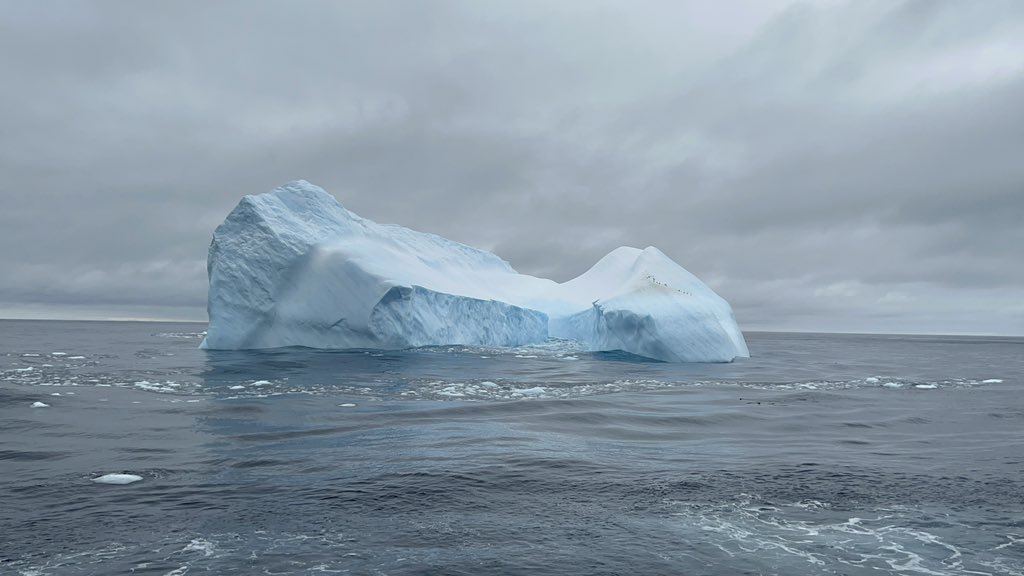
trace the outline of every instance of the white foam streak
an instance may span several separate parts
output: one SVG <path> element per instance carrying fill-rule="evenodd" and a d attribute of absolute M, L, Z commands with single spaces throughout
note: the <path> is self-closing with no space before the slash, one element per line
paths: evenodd
<path fill-rule="evenodd" d="M 842 522 L 834 520 L 835 515 L 828 504 L 816 501 L 775 506 L 753 503 L 756 497 L 740 494 L 738 503 L 715 505 L 686 502 L 665 502 L 682 510 L 673 514 L 681 518 L 681 526 L 699 526 L 702 532 L 715 535 L 708 543 L 730 556 L 753 556 L 764 562 L 780 565 L 787 565 L 789 557 L 817 567 L 846 565 L 852 568 L 934 576 L 949 576 L 967 574 L 1020 574 L 1019 570 L 1005 571 L 1007 559 L 1000 555 L 985 560 L 972 554 L 970 566 L 964 566 L 964 558 L 958 546 L 939 535 L 913 526 L 925 513 L 909 509 L 878 510 L 880 514 L 871 518 L 850 517 Z M 1024 543 L 1024 536 L 1006 535 L 1009 541 L 993 548 L 994 552 Z M 997 572 L 974 570 L 979 566 L 1000 567 Z"/>

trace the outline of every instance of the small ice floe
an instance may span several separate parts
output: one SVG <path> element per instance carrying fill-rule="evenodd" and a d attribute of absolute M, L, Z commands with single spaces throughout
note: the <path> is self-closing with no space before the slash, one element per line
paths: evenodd
<path fill-rule="evenodd" d="M 22 368 L 17 368 L 12 371 L 19 372 L 28 372 L 33 371 L 33 367 L 29 366 L 30 367 Z"/>
<path fill-rule="evenodd" d="M 140 476 L 132 474 L 118 473 L 110 473 L 92 479 L 93 482 L 103 484 L 124 485 L 133 483 L 144 479 Z"/>
<path fill-rule="evenodd" d="M 41 355 L 34 353 L 25 353 L 21 355 L 24 357 L 38 357 Z"/>
<path fill-rule="evenodd" d="M 939 387 L 935 384 L 917 384 L 914 388 L 928 390 L 932 389 L 936 389 Z"/>
<path fill-rule="evenodd" d="M 480 382 L 480 386 L 491 389 L 498 388 L 498 384 L 494 382 L 490 381 L 482 381 L 484 382 Z"/>
<path fill-rule="evenodd" d="M 875 384 L 879 382 L 879 378 L 875 377 L 869 377 L 864 380 L 864 382 L 870 384 Z"/>
<path fill-rule="evenodd" d="M 546 392 L 545 388 L 541 387 L 530 388 L 516 391 L 517 393 L 527 397 L 538 397 L 544 395 Z"/>
<path fill-rule="evenodd" d="M 85 356 L 79 356 L 70 356 L 66 359 L 73 360 L 82 360 L 86 358 Z"/>
<path fill-rule="evenodd" d="M 1003 383 L 1003 379 L 987 379 L 980 382 L 983 384 L 998 384 Z"/>
<path fill-rule="evenodd" d="M 259 380 L 251 383 L 252 386 L 264 386 L 269 385 L 272 383 L 270 381 L 264 380 Z"/>
<path fill-rule="evenodd" d="M 193 539 L 190 543 L 183 548 L 181 552 L 201 552 L 206 557 L 212 556 L 215 552 L 216 547 L 214 543 L 203 539 Z"/>
<path fill-rule="evenodd" d="M 902 384 L 898 382 L 886 382 L 882 384 L 882 386 L 888 388 L 902 388 Z"/>
<path fill-rule="evenodd" d="M 32 409 L 33 408 L 46 408 L 50 407 L 50 405 L 39 401 L 36 401 L 31 404 Z"/>
<path fill-rule="evenodd" d="M 142 390 L 157 392 L 174 392 L 173 388 L 162 385 L 158 383 L 143 380 L 134 383 L 134 386 Z M 97 384 L 97 386 L 104 386 L 104 384 Z"/>
<path fill-rule="evenodd" d="M 52 396 L 61 396 L 61 393 L 59 392 L 55 392 L 50 394 Z"/>
<path fill-rule="evenodd" d="M 464 397 L 465 393 L 462 391 L 466 389 L 466 385 L 462 383 L 455 383 L 444 388 L 436 392 L 438 393 L 436 394 L 451 397 Z"/>
<path fill-rule="evenodd" d="M 246 386 L 242 385 L 235 385 L 228 388 L 231 390 L 244 390 Z"/>
<path fill-rule="evenodd" d="M 354 407 L 357 405 L 354 403 L 343 403 L 338 405 L 340 407 Z"/>
<path fill-rule="evenodd" d="M 68 354 L 64 352 L 52 352 L 51 355 L 54 356 L 65 356 Z"/>

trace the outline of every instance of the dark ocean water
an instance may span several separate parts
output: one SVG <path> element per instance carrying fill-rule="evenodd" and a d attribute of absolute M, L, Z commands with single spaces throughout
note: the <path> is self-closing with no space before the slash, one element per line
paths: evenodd
<path fill-rule="evenodd" d="M 583 354 L 565 342 L 513 350 L 437 348 L 398 352 L 282 350 L 244 353 L 199 351 L 202 324 L 0 321 L 0 574 L 669 574 L 1024 575 L 1024 339 L 749 333 L 752 358 L 729 364 L 670 365 L 617 354 Z M 129 485 L 97 484 L 92 478 L 122 471 L 144 478 Z"/>

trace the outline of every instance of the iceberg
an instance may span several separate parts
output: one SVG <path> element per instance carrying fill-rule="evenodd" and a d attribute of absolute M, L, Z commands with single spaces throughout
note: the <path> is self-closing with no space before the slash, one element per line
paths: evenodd
<path fill-rule="evenodd" d="M 432 345 L 518 346 L 539 343 L 553 337 L 576 340 L 591 351 L 619 350 L 654 359 L 673 362 L 727 362 L 749 353 L 728 302 L 656 248 L 616 248 L 580 277 L 561 283 L 520 273 L 494 254 L 434 235 L 367 220 L 345 209 L 331 194 L 305 181 L 294 181 L 265 194 L 245 196 L 215 231 L 208 255 L 209 294 L 208 299 L 209 326 L 202 349 L 252 349 L 286 347 L 399 349 Z"/>

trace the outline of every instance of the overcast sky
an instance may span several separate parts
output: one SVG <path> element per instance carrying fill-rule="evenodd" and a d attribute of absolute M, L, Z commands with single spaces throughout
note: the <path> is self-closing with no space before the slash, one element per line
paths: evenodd
<path fill-rule="evenodd" d="M 619 245 L 656 246 L 730 300 L 744 329 L 885 332 L 1024 334 L 1024 3 L 1019 0 L 825 1 L 550 1 L 56 2 L 0 2 L 0 317 L 206 319 L 206 254 L 212 231 L 243 195 L 264 192 L 297 177 L 319 184 L 359 215 L 435 233 L 498 253 L 521 272 L 567 280 Z"/>

